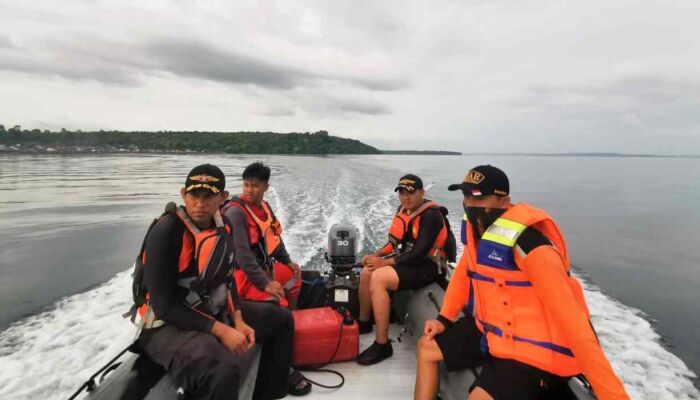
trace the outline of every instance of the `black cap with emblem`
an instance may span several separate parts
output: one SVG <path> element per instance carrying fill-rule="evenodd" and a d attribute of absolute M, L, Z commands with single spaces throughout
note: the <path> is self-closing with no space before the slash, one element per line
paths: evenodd
<path fill-rule="evenodd" d="M 400 178 L 398 185 L 395 187 L 394 192 L 399 191 L 401 188 L 410 192 L 417 190 L 423 189 L 423 183 L 421 179 L 417 176 L 413 174 L 407 174 Z"/>
<path fill-rule="evenodd" d="M 480 165 L 468 171 L 462 183 L 454 184 L 448 186 L 448 190 L 453 191 L 458 190 L 462 190 L 465 195 L 470 196 L 486 196 L 490 195 L 505 196 L 509 194 L 509 181 L 505 173 L 498 168 L 490 165 Z"/>
<path fill-rule="evenodd" d="M 185 182 L 185 192 L 201 189 L 209 190 L 215 194 L 218 194 L 225 189 L 225 174 L 217 167 L 210 164 L 203 164 L 193 168 L 188 175 Z"/>

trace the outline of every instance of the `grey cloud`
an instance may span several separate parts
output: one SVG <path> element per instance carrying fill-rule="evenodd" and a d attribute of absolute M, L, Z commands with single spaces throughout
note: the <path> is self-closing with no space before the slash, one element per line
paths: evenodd
<path fill-rule="evenodd" d="M 390 114 L 390 110 L 387 106 L 380 104 L 376 104 L 363 102 L 345 101 L 338 101 L 335 105 L 338 109 L 347 112 L 372 115 L 377 115 Z"/>
<path fill-rule="evenodd" d="M 9 49 L 15 48 L 15 45 L 12 40 L 10 36 L 6 35 L 0 34 L 0 48 L 4 48 Z"/>
<path fill-rule="evenodd" d="M 289 107 L 281 106 L 271 106 L 263 109 L 257 112 L 257 114 L 266 116 L 271 117 L 288 117 L 296 115 L 295 109 Z"/>
<path fill-rule="evenodd" d="M 6 70 L 38 75 L 59 76 L 67 79 L 76 80 L 93 80 L 109 84 L 114 84 L 124 86 L 138 86 L 141 82 L 138 75 L 128 68 L 114 64 L 106 64 L 94 59 L 77 59 L 67 63 L 55 62 L 51 62 L 31 54 L 8 54 L 4 55 L 0 52 L 0 70 Z"/>
<path fill-rule="evenodd" d="M 161 68 L 178 75 L 201 78 L 215 81 L 246 84 L 252 84 L 263 87 L 278 89 L 288 89 L 300 86 L 308 82 L 310 77 L 305 73 L 282 67 L 244 55 L 220 50 L 202 43 L 192 42 L 160 41 L 146 46 L 146 50 L 149 56 L 154 58 Z"/>
<path fill-rule="evenodd" d="M 143 44 L 121 43 L 95 38 L 86 39 L 82 37 L 47 38 L 40 49 L 10 49 L 11 53 L 0 52 L 0 69 L 40 75 L 55 75 L 74 80 L 93 80 L 110 84 L 133 86 L 141 84 L 145 75 L 164 72 L 184 77 L 203 79 L 216 82 L 251 85 L 271 89 L 292 89 L 300 87 L 322 87 L 326 81 L 337 82 L 373 91 L 395 91 L 407 88 L 409 84 L 402 79 L 361 78 L 339 74 L 335 75 L 297 68 L 290 68 L 271 61 L 260 59 L 200 42 L 189 40 L 154 40 Z M 12 45 L 9 37 L 0 35 L 0 49 Z"/>
<path fill-rule="evenodd" d="M 359 98 L 354 95 L 340 95 L 336 92 L 331 94 L 316 90 L 312 92 L 296 92 L 291 95 L 292 102 L 297 105 L 300 109 L 316 117 L 326 118 L 327 117 L 339 117 L 343 118 L 361 115 L 375 116 L 392 114 L 392 110 L 387 106 L 370 99 Z"/>
<path fill-rule="evenodd" d="M 366 89 L 374 91 L 394 91 L 403 90 L 409 88 L 410 86 L 409 82 L 404 80 L 398 79 L 386 79 L 382 80 L 374 79 L 363 79 L 359 78 L 351 80 L 353 83 Z"/>
<path fill-rule="evenodd" d="M 520 98 L 509 101 L 509 105 L 524 107 L 564 107 L 568 105 L 574 105 L 579 106 L 584 103 L 601 108 L 609 108 L 616 105 L 620 106 L 629 105 L 652 105 L 669 104 L 700 101 L 700 81 L 676 79 L 655 75 L 644 75 L 624 78 L 607 82 L 588 85 L 557 85 L 543 84 L 530 87 Z"/>
<path fill-rule="evenodd" d="M 227 51 L 196 42 L 162 41 L 148 45 L 146 49 L 151 56 L 155 56 L 162 68 L 179 75 L 201 78 L 216 81 L 247 84 L 276 89 L 290 89 L 299 87 L 318 86 L 322 80 L 329 80 L 358 86 L 371 91 L 396 91 L 410 87 L 407 81 L 399 79 L 360 78 L 303 71 L 298 69 L 286 68 L 274 63 L 253 58 L 245 55 Z"/>
<path fill-rule="evenodd" d="M 655 75 L 645 75 L 612 80 L 601 83 L 570 85 L 534 85 L 520 97 L 507 103 L 515 109 L 527 113 L 512 121 L 516 126 L 512 130 L 522 132 L 533 128 L 537 133 L 525 136 L 543 138 L 550 132 L 552 142 L 564 148 L 573 144 L 599 149 L 634 149 L 638 151 L 663 151 L 673 153 L 683 153 L 683 143 L 689 143 L 689 138 L 697 133 L 700 128 L 697 116 L 700 112 L 700 82 L 692 79 L 681 79 Z M 527 126 L 518 126 L 527 120 Z"/>

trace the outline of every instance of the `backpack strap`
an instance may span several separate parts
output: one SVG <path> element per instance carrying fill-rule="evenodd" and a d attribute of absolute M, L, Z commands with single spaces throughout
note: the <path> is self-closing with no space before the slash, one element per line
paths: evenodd
<path fill-rule="evenodd" d="M 139 251 L 134 262 L 132 276 L 132 293 L 133 303 L 129 310 L 121 316 L 124 318 L 129 318 L 132 323 L 136 324 L 135 319 L 139 308 L 148 302 L 147 296 L 147 289 L 144 280 L 144 267 L 143 258 L 145 251 L 146 242 L 150 233 L 157 223 L 163 218 L 169 215 L 174 215 L 177 209 L 175 202 L 170 202 L 166 204 L 164 212 L 158 217 L 151 222 L 144 237 Z M 140 325 L 143 325 L 146 316 L 145 314 Z M 152 314 L 150 306 L 149 309 Z"/>

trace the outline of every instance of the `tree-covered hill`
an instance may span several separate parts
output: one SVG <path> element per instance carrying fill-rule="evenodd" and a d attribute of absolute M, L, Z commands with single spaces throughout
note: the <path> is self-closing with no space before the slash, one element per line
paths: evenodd
<path fill-rule="evenodd" d="M 63 130 L 56 132 L 35 130 L 23 130 L 18 126 L 8 129 L 0 124 L 0 149 L 9 150 L 73 152 L 193 152 L 251 154 L 381 154 L 380 150 L 353 139 L 348 139 L 329 135 L 325 130 L 311 133 L 235 132 L 165 131 L 149 132 L 96 131 L 88 132 Z"/>

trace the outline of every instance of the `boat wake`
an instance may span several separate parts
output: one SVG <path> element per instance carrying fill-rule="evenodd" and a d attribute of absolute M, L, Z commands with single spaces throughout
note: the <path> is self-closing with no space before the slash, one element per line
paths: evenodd
<path fill-rule="evenodd" d="M 0 334 L 0 399 L 65 399 L 78 388 L 91 374 L 131 342 L 136 329 L 120 315 L 130 307 L 130 271 L 123 271 L 99 287 L 64 298 L 47 310 L 16 322 Z M 293 172 L 286 172 L 276 177 L 268 196 L 270 202 L 284 226 L 284 240 L 293 259 L 308 268 L 323 268 L 327 229 L 334 223 L 349 223 L 357 226 L 362 236 L 361 248 L 367 253 L 384 244 L 390 218 L 397 205 L 391 185 L 395 182 L 387 182 L 386 171 L 352 162 L 329 179 L 329 169 L 296 165 Z M 637 399 L 700 399 L 700 394 L 691 381 L 696 376 L 682 361 L 663 346 L 662 341 L 642 312 L 624 305 L 602 292 L 592 283 L 584 282 L 586 296 L 600 340 L 614 368 L 624 382 L 631 397 Z M 458 238 L 461 212 L 453 212 L 450 216 L 453 230 Z"/>

